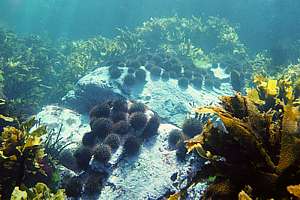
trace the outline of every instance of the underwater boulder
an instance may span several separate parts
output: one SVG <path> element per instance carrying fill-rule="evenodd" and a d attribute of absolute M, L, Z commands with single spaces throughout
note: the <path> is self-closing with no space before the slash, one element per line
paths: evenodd
<path fill-rule="evenodd" d="M 190 161 L 184 162 L 178 162 L 176 155 L 176 150 L 169 148 L 168 139 L 170 131 L 179 128 L 170 124 L 160 124 L 155 137 L 147 138 L 141 145 L 138 154 L 130 156 L 123 157 L 123 147 L 124 141 L 120 141 L 121 145 L 112 156 L 110 160 L 108 158 L 108 156 L 104 157 L 105 162 L 109 161 L 106 165 L 113 167 L 105 169 L 109 175 L 106 180 L 106 183 L 100 184 L 95 188 L 91 188 L 88 180 L 83 191 L 76 191 L 75 195 L 82 195 L 81 199 L 86 200 L 91 199 L 91 193 L 96 193 L 94 199 L 122 200 L 131 199 L 161 199 L 171 191 L 177 190 L 181 186 L 183 178 L 186 178 L 191 171 L 190 170 L 198 167 L 191 167 Z M 69 142 L 73 142 L 65 150 L 73 152 L 81 145 L 83 136 L 90 131 L 88 113 L 83 115 L 69 109 L 56 106 L 45 106 L 37 116 L 41 124 L 46 125 L 49 130 L 54 129 L 53 137 L 56 138 L 58 131 L 60 140 L 54 147 L 58 147 Z M 60 169 L 60 175 L 63 177 L 70 173 L 74 176 L 84 177 L 83 174 L 64 167 L 59 164 L 57 165 Z M 89 163 L 94 173 L 103 173 L 103 164 L 93 160 Z M 115 145 L 116 139 L 106 139 L 104 142 Z M 154 115 L 148 107 L 144 113 L 149 117 Z M 72 190 L 67 190 L 70 191 L 70 196 L 74 195 Z M 174 174 L 179 174 L 175 178 Z"/>
<path fill-rule="evenodd" d="M 193 102 L 197 105 L 205 105 L 219 102 L 218 97 L 224 95 L 232 95 L 233 91 L 230 82 L 222 82 L 219 88 L 214 87 L 208 88 L 204 87 L 200 88 L 194 87 L 189 87 L 184 90 L 177 86 L 177 80 L 173 79 L 166 80 L 158 79 L 152 80 L 150 71 L 146 70 L 146 81 L 142 83 L 137 82 L 133 85 L 129 87 L 123 86 L 123 80 L 126 75 L 128 70 L 125 68 L 123 69 L 124 73 L 117 79 L 111 79 L 109 76 L 109 67 L 102 67 L 93 71 L 82 78 L 78 81 L 77 86 L 74 91 L 69 92 L 64 98 L 64 103 L 70 107 L 80 111 L 81 112 L 93 106 L 97 103 L 102 102 L 108 99 L 125 98 L 134 99 L 150 107 L 153 111 L 157 113 L 163 121 L 181 125 L 190 109 L 189 103 Z M 143 66 L 141 69 L 145 69 Z"/>
<path fill-rule="evenodd" d="M 62 99 L 64 105 L 73 109 L 81 113 L 85 113 L 90 111 L 92 107 L 97 104 L 102 103 L 106 101 L 120 99 L 124 99 L 123 93 L 121 89 L 122 87 L 118 81 L 120 78 L 124 79 L 124 74 L 120 75 L 119 79 L 114 79 L 110 78 L 109 71 L 109 66 L 104 68 L 99 68 L 88 74 L 79 80 L 76 85 L 75 89 L 68 92 Z"/>

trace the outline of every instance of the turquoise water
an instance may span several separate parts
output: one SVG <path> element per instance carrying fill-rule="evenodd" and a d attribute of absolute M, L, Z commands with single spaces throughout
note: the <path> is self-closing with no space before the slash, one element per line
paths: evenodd
<path fill-rule="evenodd" d="M 246 0 L 239 1 L 231 0 L 225 2 L 221 0 L 207 1 L 209 0 L 167 0 L 163 1 L 157 0 L 150 1 L 146 0 L 139 1 L 135 0 L 122 1 L 114 0 L 110 1 L 106 0 L 99 1 L 93 0 L 82 1 L 78 0 L 26 0 L 2 0 L 0 3 L 0 12 L 1 14 L 0 23 L 20 33 L 46 33 L 53 37 L 65 36 L 77 39 L 91 37 L 99 34 L 110 37 L 116 34 L 116 28 L 121 28 L 128 27 L 133 28 L 152 17 L 164 17 L 176 15 L 185 17 L 196 16 L 217 16 L 226 18 L 232 23 L 238 26 L 240 31 L 242 40 L 248 44 L 252 50 L 271 48 L 280 39 L 290 42 L 295 39 L 299 38 L 299 17 L 299 1 L 295 0 L 279 1 L 281 0 L 256 0 L 252 1 Z"/>
<path fill-rule="evenodd" d="M 37 193 L 47 200 L 57 192 L 57 199 L 108 200 L 162 200 L 174 196 L 169 200 L 187 199 L 234 200 L 238 195 L 246 195 L 245 199 L 292 199 L 297 196 L 292 189 L 299 183 L 300 171 L 299 161 L 300 79 L 300 0 L 292 0 L 0 0 L 0 199 L 32 200 Z M 264 187 L 271 185 L 272 189 Z"/>

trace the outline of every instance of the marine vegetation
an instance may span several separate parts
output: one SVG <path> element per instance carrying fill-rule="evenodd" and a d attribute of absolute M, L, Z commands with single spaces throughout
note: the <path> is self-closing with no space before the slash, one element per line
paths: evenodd
<path fill-rule="evenodd" d="M 0 171 L 1 175 L 0 184 L 0 193 L 4 199 L 9 198 L 11 194 L 15 187 L 19 187 L 24 184 L 29 184 L 29 186 L 37 180 L 33 179 L 38 176 L 47 176 L 47 172 L 43 169 L 45 165 L 42 164 L 45 154 L 44 153 L 44 149 L 41 144 L 41 136 L 47 132 L 44 126 L 41 126 L 32 131 L 31 130 L 35 124 L 35 120 L 36 119 L 32 118 L 26 122 L 22 124 L 17 128 L 10 126 L 5 127 L 1 135 L 0 142 L 1 140 L 0 149 Z"/>
<path fill-rule="evenodd" d="M 10 110 L 8 104 L 5 100 L 6 99 L 0 99 L 0 131 L 2 132 L 4 127 L 9 126 L 7 125 L 12 125 L 15 121 L 15 119 L 11 117 L 9 117 L 10 115 Z"/>
<path fill-rule="evenodd" d="M 177 199 L 186 195 L 189 187 L 210 177 L 215 177 L 214 181 L 207 187 L 202 199 L 285 199 L 300 198 L 299 193 L 300 173 L 300 111 L 299 98 L 294 97 L 295 91 L 291 82 L 285 79 L 273 80 L 257 76 L 253 79 L 257 88 L 248 89 L 246 97 L 238 93 L 234 96 L 227 96 L 221 97 L 221 107 L 201 107 L 194 110 L 198 117 L 205 115 L 214 115 L 221 119 L 223 125 L 210 120 L 209 119 L 205 125 L 202 132 L 186 142 L 186 146 L 189 152 L 193 151 L 199 154 L 203 159 L 207 161 L 185 188 L 171 196 L 170 198 Z"/>
<path fill-rule="evenodd" d="M 15 187 L 11 196 L 11 200 L 28 200 L 26 199 L 33 200 L 46 200 L 44 199 L 51 200 L 62 200 L 66 199 L 66 196 L 63 189 L 58 190 L 56 193 L 52 193 L 45 183 L 38 183 L 32 188 L 24 188 L 23 190 L 23 187 L 19 188 L 20 187 Z"/>
<path fill-rule="evenodd" d="M 194 17 L 190 19 L 176 16 L 167 18 L 153 18 L 133 30 L 119 29 L 119 33 L 116 37 L 109 39 L 99 36 L 85 40 L 71 41 L 64 39 L 53 41 L 46 37 L 34 36 L 19 36 L 12 32 L 0 28 L 0 93 L 2 99 L 2 94 L 12 101 L 22 114 L 32 114 L 43 105 L 59 101 L 68 91 L 74 87 L 79 78 L 89 71 L 102 66 L 109 66 L 109 73 L 111 78 L 116 78 L 122 75 L 122 67 L 128 67 L 132 74 L 136 71 L 135 75 L 127 75 L 124 81 L 125 85 L 132 86 L 137 80 L 144 80 L 144 72 L 139 69 L 141 65 L 158 75 L 158 73 L 170 74 L 171 78 L 178 78 L 188 73 L 196 79 L 201 79 L 209 69 L 210 63 L 221 63 L 225 68 L 230 66 L 229 70 L 234 69 L 246 71 L 248 77 L 254 63 L 262 62 L 259 66 L 265 65 L 264 59 L 251 60 L 248 55 L 246 47 L 241 42 L 235 28 L 223 19 L 212 17 L 205 19 Z"/>

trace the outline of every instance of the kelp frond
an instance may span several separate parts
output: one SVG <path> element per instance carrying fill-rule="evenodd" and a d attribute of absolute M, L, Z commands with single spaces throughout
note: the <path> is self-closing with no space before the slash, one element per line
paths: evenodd
<path fill-rule="evenodd" d="M 294 103 L 298 101 L 295 95 L 295 91 L 292 83 L 287 80 L 269 80 L 263 77 L 255 77 L 256 89 L 248 89 L 248 96 L 243 96 L 239 93 L 231 97 L 221 97 L 221 107 L 203 107 L 195 109 L 196 115 L 205 115 L 210 114 L 217 115 L 224 124 L 226 131 L 222 128 L 209 121 L 204 126 L 202 133 L 187 141 L 186 146 L 189 152 L 193 151 L 197 152 L 200 156 L 209 161 L 199 170 L 196 176 L 189 185 L 194 184 L 211 176 L 216 176 L 215 181 L 207 189 L 204 195 L 203 199 L 217 199 L 240 198 L 238 199 L 272 198 L 281 199 L 299 195 L 300 165 L 300 106 Z M 246 186 L 252 189 L 250 193 L 243 190 Z M 224 190 L 220 190 L 223 186 Z"/>
<path fill-rule="evenodd" d="M 41 145 L 41 136 L 46 133 L 45 127 L 41 126 L 32 131 L 31 130 L 35 124 L 35 120 L 36 119 L 32 118 L 24 123 L 18 128 L 10 126 L 5 127 L 1 135 L 0 154 L 0 170 L 2 174 L 0 182 L 0 192 L 6 199 L 10 195 L 12 191 L 15 186 L 19 186 L 28 178 L 39 173 L 46 175 L 41 166 L 40 162 L 43 158 L 45 156 L 43 147 Z"/>
<path fill-rule="evenodd" d="M 56 193 L 52 193 L 48 187 L 43 183 L 38 183 L 32 188 L 25 188 L 25 190 L 20 189 L 19 187 L 15 187 L 11 197 L 11 200 L 55 200 L 62 200 L 66 199 L 66 196 L 63 189 L 58 190 Z"/>

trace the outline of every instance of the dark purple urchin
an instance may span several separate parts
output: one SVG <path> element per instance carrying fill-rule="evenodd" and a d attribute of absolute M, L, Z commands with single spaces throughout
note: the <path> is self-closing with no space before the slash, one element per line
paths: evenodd
<path fill-rule="evenodd" d="M 141 65 L 141 64 L 138 59 L 129 59 L 126 64 L 126 67 L 130 68 L 134 68 L 135 69 L 140 67 Z"/>
<path fill-rule="evenodd" d="M 175 147 L 179 141 L 181 141 L 183 137 L 182 131 L 178 129 L 174 129 L 170 131 L 169 134 L 168 139 L 168 143 L 170 147 Z"/>
<path fill-rule="evenodd" d="M 146 71 L 142 69 L 137 69 L 134 74 L 137 81 L 141 82 L 145 82 L 146 78 Z"/>
<path fill-rule="evenodd" d="M 158 53 L 154 53 L 152 56 L 152 62 L 153 60 L 155 64 L 161 64 L 163 60 L 163 57 Z"/>
<path fill-rule="evenodd" d="M 91 128 L 92 130 L 99 139 L 104 139 L 110 132 L 111 134 L 113 123 L 110 119 L 104 118 L 98 118 L 92 123 Z"/>
<path fill-rule="evenodd" d="M 150 62 L 147 62 L 145 65 L 145 69 L 149 71 L 150 71 L 150 70 L 153 66 L 154 64 Z"/>
<path fill-rule="evenodd" d="M 129 120 L 131 127 L 135 130 L 139 130 L 143 129 L 146 125 L 147 121 L 147 117 L 144 113 L 140 112 L 136 112 L 132 114 L 131 113 Z"/>
<path fill-rule="evenodd" d="M 97 138 L 95 134 L 92 132 L 86 132 L 83 136 L 82 140 L 82 144 L 87 147 L 93 147 L 95 146 L 97 142 Z"/>
<path fill-rule="evenodd" d="M 128 68 L 127 72 L 128 74 L 132 74 L 133 75 L 135 70 L 132 68 Z"/>
<path fill-rule="evenodd" d="M 202 131 L 202 124 L 198 119 L 192 118 L 190 118 L 185 120 L 182 126 L 182 129 L 183 133 L 190 137 L 194 137 L 196 135 L 201 133 Z"/>
<path fill-rule="evenodd" d="M 108 162 L 111 158 L 112 154 L 111 149 L 111 147 L 105 144 L 101 144 L 103 145 L 99 145 L 96 149 L 94 155 L 94 159 L 99 162 L 104 163 L 102 164 L 108 163 Z"/>
<path fill-rule="evenodd" d="M 156 115 L 155 115 L 149 119 L 143 132 L 143 136 L 144 138 L 148 138 L 152 136 L 157 134 L 159 126 L 160 126 L 160 120 L 158 116 Z"/>
<path fill-rule="evenodd" d="M 135 136 L 131 135 L 125 140 L 123 147 L 123 155 L 125 155 L 130 156 L 135 155 L 139 152 L 141 145 L 141 140 Z"/>
<path fill-rule="evenodd" d="M 203 80 L 202 76 L 197 76 L 199 77 L 194 77 L 191 82 L 193 86 L 197 89 L 201 89 L 203 81 Z"/>
<path fill-rule="evenodd" d="M 101 191 L 103 187 L 103 183 L 102 181 L 103 175 L 101 173 L 97 173 L 93 172 L 93 173 L 89 175 L 85 184 L 84 191 L 86 194 L 90 195 L 99 194 Z"/>
<path fill-rule="evenodd" d="M 78 169 L 78 165 L 76 159 L 70 149 L 66 149 L 62 151 L 59 155 L 59 160 L 60 164 L 69 169 L 73 171 L 76 171 Z"/>
<path fill-rule="evenodd" d="M 134 85 L 135 83 L 135 76 L 131 74 L 127 74 L 124 78 L 123 80 L 123 84 L 128 87 L 129 85 L 129 87 Z"/>
<path fill-rule="evenodd" d="M 118 99 L 114 101 L 113 100 L 112 107 L 112 111 L 117 112 L 128 112 L 128 104 L 126 99 Z"/>
<path fill-rule="evenodd" d="M 114 124 L 112 130 L 112 132 L 117 134 L 120 135 L 124 135 L 128 133 L 130 126 L 129 122 L 124 120 L 120 121 Z"/>
<path fill-rule="evenodd" d="M 106 103 L 102 103 L 98 104 L 91 109 L 89 113 L 90 119 L 95 118 L 105 117 L 109 117 L 110 113 L 110 108 L 109 104 L 105 102 Z"/>
<path fill-rule="evenodd" d="M 179 78 L 180 77 L 180 73 L 178 73 L 174 71 L 170 71 L 169 74 L 170 78 L 175 79 Z"/>
<path fill-rule="evenodd" d="M 127 120 L 127 116 L 128 114 L 124 112 L 112 112 L 111 117 L 112 121 L 115 123 L 116 123 L 122 120 Z"/>
<path fill-rule="evenodd" d="M 182 77 L 178 79 L 178 85 L 180 88 L 187 89 L 188 88 L 189 80 L 187 78 L 183 77 Z"/>
<path fill-rule="evenodd" d="M 79 147 L 74 153 L 75 154 L 73 154 L 76 160 L 76 162 L 78 166 L 78 168 L 82 170 L 86 170 L 88 168 L 90 160 L 91 160 L 92 154 L 91 150 L 87 148 L 82 146 L 83 147 Z"/>
<path fill-rule="evenodd" d="M 192 79 L 193 75 L 193 71 L 189 69 L 184 69 L 183 76 L 187 78 L 188 79 Z"/>
<path fill-rule="evenodd" d="M 182 65 L 180 61 L 178 61 L 180 60 L 176 58 L 172 58 L 166 63 L 165 68 L 166 69 L 168 69 L 166 70 L 177 72 L 175 73 L 180 74 L 182 70 Z"/>
<path fill-rule="evenodd" d="M 153 66 L 150 70 L 151 75 L 156 77 L 160 77 L 162 70 L 160 67 Z"/>
<path fill-rule="evenodd" d="M 119 147 L 121 143 L 121 139 L 120 139 L 119 135 L 113 133 L 109 135 L 105 138 L 104 143 L 105 144 L 111 147 L 111 148 L 114 152 Z"/>
<path fill-rule="evenodd" d="M 170 73 L 168 71 L 164 70 L 162 73 L 161 78 L 162 76 L 162 80 L 166 81 L 170 79 Z"/>
<path fill-rule="evenodd" d="M 110 67 L 109 68 L 109 72 L 110 78 L 115 79 L 119 78 L 121 76 L 122 72 L 122 70 L 117 67 L 113 66 L 112 66 Z"/>
<path fill-rule="evenodd" d="M 183 140 L 180 140 L 176 145 L 176 155 L 178 160 L 180 161 L 184 161 L 186 157 L 187 151 L 185 144 Z"/>
<path fill-rule="evenodd" d="M 135 102 L 131 104 L 128 111 L 129 114 L 136 112 L 145 112 L 146 108 L 146 107 L 143 103 L 137 102 Z"/>
<path fill-rule="evenodd" d="M 80 178 L 76 176 L 75 176 L 71 178 L 65 183 L 64 187 L 65 191 L 65 192 L 68 197 L 72 197 L 76 198 L 80 197 L 82 192 L 83 186 L 82 182 Z"/>

